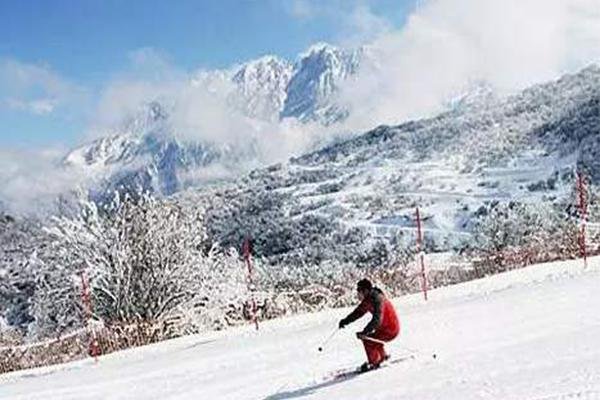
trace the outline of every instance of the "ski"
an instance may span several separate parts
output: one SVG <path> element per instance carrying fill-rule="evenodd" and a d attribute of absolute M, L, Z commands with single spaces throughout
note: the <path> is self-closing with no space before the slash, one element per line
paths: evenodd
<path fill-rule="evenodd" d="M 379 367 L 366 370 L 362 371 L 360 367 L 341 369 L 333 372 L 329 375 L 325 377 L 325 380 L 331 379 L 334 380 L 343 380 L 351 378 L 355 376 L 371 372 L 402 362 L 410 360 L 415 358 L 414 355 L 402 356 L 404 357 L 395 358 L 382 362 Z"/>

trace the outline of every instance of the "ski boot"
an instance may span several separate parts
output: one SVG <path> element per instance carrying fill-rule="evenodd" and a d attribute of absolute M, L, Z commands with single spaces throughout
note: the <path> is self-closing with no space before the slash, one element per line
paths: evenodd
<path fill-rule="evenodd" d="M 367 372 L 372 370 L 377 369 L 380 367 L 380 364 L 372 364 L 368 362 L 364 362 L 360 367 L 358 371 L 362 373 Z"/>

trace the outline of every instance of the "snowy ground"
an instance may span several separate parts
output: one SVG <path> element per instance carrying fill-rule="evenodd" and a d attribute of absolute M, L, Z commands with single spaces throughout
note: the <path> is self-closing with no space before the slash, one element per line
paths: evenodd
<path fill-rule="evenodd" d="M 17 372 L 0 376 L 0 399 L 354 399 L 546 399 L 600 399 L 600 258 L 594 258 L 585 271 L 580 261 L 546 264 L 434 291 L 426 304 L 420 296 L 408 296 L 395 301 L 403 324 L 401 338 L 388 347 L 396 357 L 413 354 L 415 358 L 345 380 L 334 381 L 326 378 L 332 371 L 361 364 L 364 357 L 360 345 L 352 333 L 362 328 L 366 318 L 340 332 L 322 354 L 317 351 L 320 341 L 328 335 L 347 310 L 336 310 L 263 323 L 258 334 L 248 327 L 209 335 L 189 337 L 103 357 L 96 363 L 89 360 L 43 369 Z"/>

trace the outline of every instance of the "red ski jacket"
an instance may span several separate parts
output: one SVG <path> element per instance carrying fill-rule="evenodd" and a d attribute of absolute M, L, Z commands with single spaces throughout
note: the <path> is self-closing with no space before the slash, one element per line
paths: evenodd
<path fill-rule="evenodd" d="M 373 288 L 369 294 L 363 300 L 347 317 L 343 319 L 343 325 L 347 325 L 362 317 L 365 313 L 370 312 L 373 316 L 371 320 L 363 330 L 362 333 L 368 335 L 375 333 L 378 334 L 382 333 L 387 335 L 394 336 L 398 334 L 400 330 L 400 323 L 392 303 L 385 296 L 381 290 L 377 288 Z"/>

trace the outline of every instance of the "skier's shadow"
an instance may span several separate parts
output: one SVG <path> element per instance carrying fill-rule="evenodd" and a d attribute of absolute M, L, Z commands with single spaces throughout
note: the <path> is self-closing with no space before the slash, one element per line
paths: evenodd
<path fill-rule="evenodd" d="M 281 392 L 271 395 L 262 400 L 282 400 L 298 398 L 306 396 L 312 394 L 321 389 L 341 383 L 342 383 L 355 378 L 361 374 L 358 373 L 349 373 L 342 377 L 333 378 L 329 380 L 302 388 L 291 391 Z"/>
<path fill-rule="evenodd" d="M 361 375 L 361 373 L 355 370 L 346 372 L 340 377 L 335 377 L 329 380 L 292 391 L 282 392 L 278 391 L 278 392 L 263 399 L 264 400 L 282 400 L 298 398 L 312 394 L 320 389 L 342 383 L 355 378 Z M 415 359 L 415 355 L 410 355 L 394 359 L 388 362 L 387 365 L 400 363 L 408 360 Z"/>

